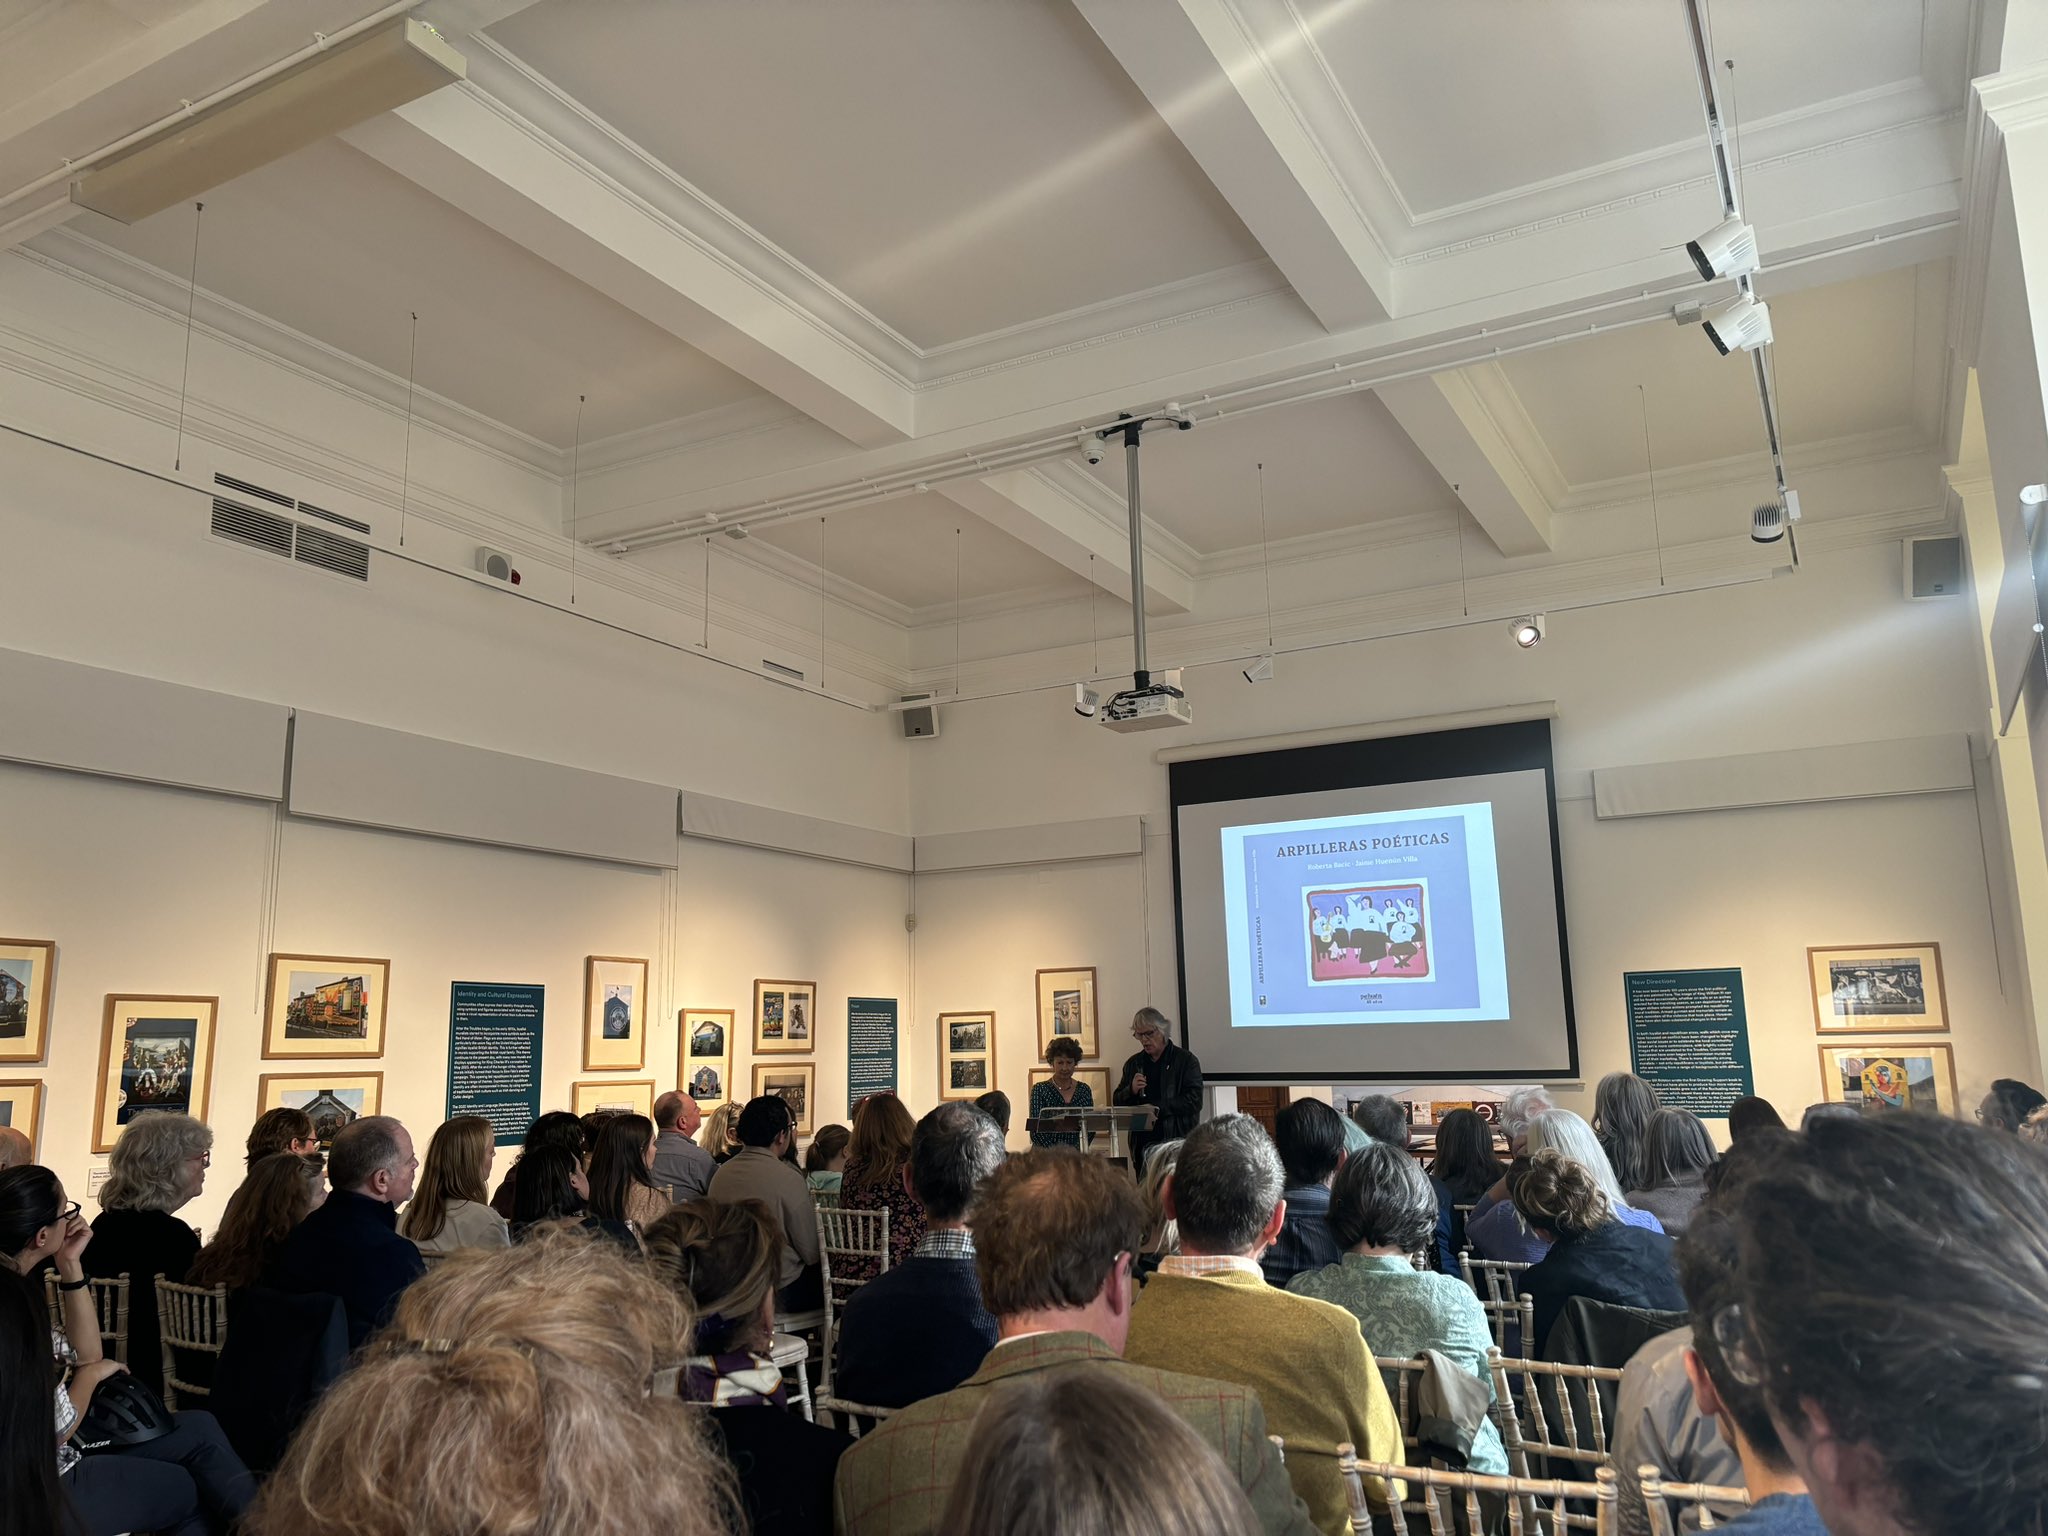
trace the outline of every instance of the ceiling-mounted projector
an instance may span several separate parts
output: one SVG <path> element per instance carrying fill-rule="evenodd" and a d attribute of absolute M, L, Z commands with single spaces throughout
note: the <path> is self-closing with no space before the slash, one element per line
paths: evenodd
<path fill-rule="evenodd" d="M 1166 674 L 1172 680 L 1152 683 L 1117 693 L 1101 706 L 1099 718 L 1106 728 L 1122 732 L 1133 732 L 1188 725 L 1192 723 L 1191 705 L 1178 685 L 1178 672 Z"/>
<path fill-rule="evenodd" d="M 1752 351 L 1771 342 L 1773 334 L 1768 304 L 1743 294 L 1707 312 L 1703 317 L 1703 327 L 1718 351 L 1724 356 L 1735 350 Z"/>
<path fill-rule="evenodd" d="M 1696 240 L 1687 242 L 1685 249 L 1703 279 L 1742 277 L 1757 272 L 1761 263 L 1754 228 L 1737 217 L 1730 217 Z"/>

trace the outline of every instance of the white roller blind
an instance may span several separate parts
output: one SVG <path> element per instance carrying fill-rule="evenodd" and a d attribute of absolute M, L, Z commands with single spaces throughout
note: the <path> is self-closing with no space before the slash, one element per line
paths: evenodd
<path fill-rule="evenodd" d="M 687 836 L 800 854 L 845 863 L 906 873 L 912 869 L 912 840 L 907 836 L 686 791 L 681 797 L 680 828 Z"/>
<path fill-rule="evenodd" d="M 1973 781 L 1968 737 L 1957 734 L 1599 769 L 1593 773 L 1595 812 L 1602 819 L 1971 789 Z"/>

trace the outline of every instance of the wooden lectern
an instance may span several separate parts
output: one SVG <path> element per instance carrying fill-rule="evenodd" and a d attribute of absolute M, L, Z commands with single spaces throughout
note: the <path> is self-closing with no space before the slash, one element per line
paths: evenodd
<path fill-rule="evenodd" d="M 1026 1128 L 1044 1133 L 1056 1133 L 1071 1130 L 1080 1132 L 1082 1150 L 1104 1152 L 1112 1158 L 1129 1158 L 1128 1137 L 1132 1132 L 1150 1130 L 1156 1117 L 1156 1108 L 1150 1105 L 1093 1107 L 1089 1106 L 1053 1105 L 1044 1107 Z M 1097 1138 L 1106 1138 L 1106 1145 L 1099 1145 Z"/>

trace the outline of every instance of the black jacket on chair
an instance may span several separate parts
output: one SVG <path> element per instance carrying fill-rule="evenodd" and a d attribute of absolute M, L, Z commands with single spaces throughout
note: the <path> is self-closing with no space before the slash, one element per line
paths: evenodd
<path fill-rule="evenodd" d="M 332 1294 L 294 1295 L 258 1286 L 231 1293 L 228 1303 L 228 1328 L 207 1405 L 245 1465 L 259 1474 L 275 1470 L 293 1433 L 327 1387 L 343 1372 L 349 1353 L 344 1312 L 340 1300 Z"/>

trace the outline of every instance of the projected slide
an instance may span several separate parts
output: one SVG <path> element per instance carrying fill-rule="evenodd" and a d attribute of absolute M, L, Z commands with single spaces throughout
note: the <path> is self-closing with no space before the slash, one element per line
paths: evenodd
<path fill-rule="evenodd" d="M 1509 1015 L 1506 959 L 1492 805 L 1476 803 L 1221 828 L 1220 836 L 1231 1023 L 1234 1027 L 1420 1023 L 1502 1019 Z"/>

